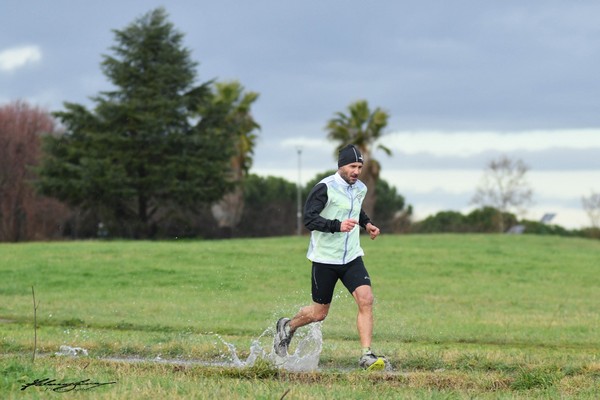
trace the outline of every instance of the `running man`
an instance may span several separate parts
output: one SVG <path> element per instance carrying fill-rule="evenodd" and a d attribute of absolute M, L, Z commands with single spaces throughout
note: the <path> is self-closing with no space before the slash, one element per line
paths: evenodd
<path fill-rule="evenodd" d="M 365 228 L 373 241 L 380 233 L 380 229 L 373 225 L 361 206 L 367 192 L 367 186 L 358 179 L 363 166 L 363 156 L 353 144 L 340 149 L 338 160 L 338 172 L 323 179 L 311 190 L 306 202 L 304 212 L 304 224 L 311 232 L 311 236 L 307 256 L 312 263 L 312 304 L 304 307 L 291 319 L 283 317 L 277 321 L 274 347 L 275 353 L 284 358 L 287 354 L 290 342 L 297 329 L 308 324 L 324 320 L 328 314 L 336 283 L 340 279 L 354 298 L 358 306 L 357 327 L 363 354 L 359 360 L 359 367 L 370 370 L 380 370 L 385 368 L 386 360 L 371 351 L 373 320 L 372 308 L 374 299 L 369 275 L 362 260 L 364 252 L 360 245 L 360 227 Z"/>

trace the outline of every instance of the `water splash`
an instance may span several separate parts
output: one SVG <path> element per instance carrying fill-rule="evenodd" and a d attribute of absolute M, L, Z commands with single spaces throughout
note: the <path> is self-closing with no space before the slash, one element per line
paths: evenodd
<path fill-rule="evenodd" d="M 84 356 L 88 356 L 88 350 L 80 347 L 73 347 L 65 345 L 61 345 L 58 352 L 55 353 L 55 355 L 60 356 L 69 356 L 73 357 Z"/>
<path fill-rule="evenodd" d="M 278 368 L 294 372 L 310 372 L 317 371 L 323 342 L 322 339 L 321 322 L 317 322 L 309 325 L 308 327 L 299 329 L 295 334 L 290 347 L 290 353 L 285 357 L 280 357 L 274 352 L 273 345 L 273 339 L 275 335 L 275 331 L 274 327 L 267 328 L 260 336 L 252 341 L 249 354 L 245 361 L 241 360 L 234 345 L 224 340 L 220 335 L 215 336 L 227 347 L 232 365 L 236 367 L 250 367 L 254 365 L 257 360 L 265 360 L 271 363 Z"/>

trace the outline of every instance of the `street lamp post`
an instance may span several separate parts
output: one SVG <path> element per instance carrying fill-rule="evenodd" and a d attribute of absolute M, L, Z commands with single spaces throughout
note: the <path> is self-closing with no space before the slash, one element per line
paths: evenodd
<path fill-rule="evenodd" d="M 299 237 L 302 233 L 302 215 L 301 192 L 301 156 L 302 150 L 299 146 L 297 149 L 298 159 L 298 170 L 297 193 L 297 234 Z"/>

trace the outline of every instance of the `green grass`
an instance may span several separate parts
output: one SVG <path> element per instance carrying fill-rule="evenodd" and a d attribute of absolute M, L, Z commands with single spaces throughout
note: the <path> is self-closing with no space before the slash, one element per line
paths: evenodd
<path fill-rule="evenodd" d="M 585 398 L 600 398 L 600 241 L 542 236 L 467 235 L 385 235 L 373 241 L 362 239 L 376 297 L 374 349 L 387 355 L 396 369 L 393 373 L 366 374 L 355 370 L 359 347 L 355 326 L 356 308 L 350 295 L 338 284 L 330 315 L 323 325 L 324 341 L 319 373 L 288 373 L 261 362 L 250 368 L 214 367 L 185 360 L 224 361 L 228 352 L 216 335 L 235 345 L 241 359 L 249 354 L 250 344 L 283 315 L 293 315 L 299 307 L 310 301 L 310 263 L 305 258 L 307 237 L 212 241 L 138 242 L 106 241 L 11 244 L 0 244 L 0 398 L 43 398 L 45 389 L 34 387 L 21 391 L 21 385 L 46 376 L 57 380 L 92 379 L 119 383 L 87 391 L 71 392 L 69 396 L 108 399 L 183 398 L 276 399 L 365 398 Z M 91 356 L 82 358 L 52 357 L 62 344 L 87 348 Z M 38 356 L 33 364 L 33 285 L 38 305 Z M 119 357 L 143 358 L 145 362 L 110 361 Z M 157 356 L 181 362 L 161 363 L 151 361 Z"/>

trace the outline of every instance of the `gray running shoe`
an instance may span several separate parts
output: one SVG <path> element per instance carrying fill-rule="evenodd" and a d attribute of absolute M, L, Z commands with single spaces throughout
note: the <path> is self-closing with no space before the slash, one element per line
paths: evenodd
<path fill-rule="evenodd" d="M 384 370 L 386 367 L 387 361 L 384 357 L 375 355 L 371 352 L 368 352 L 361 357 L 359 361 L 359 367 L 368 371 L 377 371 Z"/>
<path fill-rule="evenodd" d="M 281 357 L 285 357 L 288 353 L 288 348 L 294 333 L 290 331 L 289 323 L 291 319 L 287 318 L 280 318 L 276 324 L 276 332 L 274 338 L 274 349 L 276 354 Z"/>

